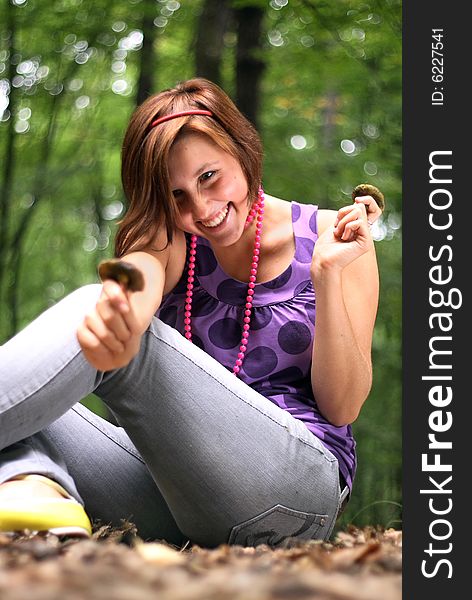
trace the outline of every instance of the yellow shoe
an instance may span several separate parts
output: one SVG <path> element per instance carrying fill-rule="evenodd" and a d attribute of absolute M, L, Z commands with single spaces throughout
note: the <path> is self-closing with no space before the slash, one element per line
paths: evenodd
<path fill-rule="evenodd" d="M 68 495 L 66 491 L 57 483 L 40 475 L 25 475 L 16 479 L 36 479 L 55 489 L 64 497 L 60 498 L 47 498 L 4 500 L 0 502 L 0 531 L 10 533 L 25 530 L 34 532 L 47 531 L 60 536 L 90 537 L 92 532 L 91 523 L 82 505 Z"/>

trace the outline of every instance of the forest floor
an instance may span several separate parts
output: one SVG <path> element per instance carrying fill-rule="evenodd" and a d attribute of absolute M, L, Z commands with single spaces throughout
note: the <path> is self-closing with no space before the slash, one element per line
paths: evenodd
<path fill-rule="evenodd" d="M 18 535 L 13 538 L 0 533 L 0 599 L 5 600 L 152 600 L 158 599 L 174 600 L 401 600 L 402 534 L 399 530 L 372 528 L 350 528 L 337 534 L 332 542 L 296 542 L 284 548 L 271 549 L 263 544 L 254 548 L 223 545 L 211 550 L 195 546 L 179 549 L 163 543 L 144 543 L 135 533 L 133 527 L 124 525 L 121 529 L 99 528 L 89 540 L 60 540 L 54 535 Z"/>

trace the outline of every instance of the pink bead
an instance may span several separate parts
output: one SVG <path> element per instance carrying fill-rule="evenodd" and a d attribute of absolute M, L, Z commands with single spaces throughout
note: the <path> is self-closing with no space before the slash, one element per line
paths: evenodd
<path fill-rule="evenodd" d="M 247 292 L 243 323 L 243 331 L 238 355 L 233 368 L 233 374 L 237 375 L 240 371 L 241 366 L 247 349 L 255 284 L 257 276 L 257 272 L 261 243 L 261 237 L 264 209 L 264 192 L 261 185 L 259 186 L 257 199 L 253 204 L 246 218 L 245 227 L 247 227 L 256 219 L 254 246 Z M 192 337 L 191 330 L 191 315 L 192 299 L 195 277 L 195 269 L 197 246 L 197 236 L 192 233 L 190 244 L 187 278 L 187 287 L 185 303 L 184 324 L 185 336 L 190 342 Z"/>

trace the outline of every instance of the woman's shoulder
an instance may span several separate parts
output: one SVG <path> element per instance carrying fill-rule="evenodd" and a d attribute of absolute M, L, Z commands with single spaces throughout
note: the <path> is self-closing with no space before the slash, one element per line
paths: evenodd
<path fill-rule="evenodd" d="M 321 235 L 323 232 L 334 224 L 337 214 L 337 210 L 319 208 L 318 206 L 313 203 L 295 202 L 296 204 L 307 205 L 316 209 L 316 215 L 318 235 Z M 276 214 L 283 220 L 289 220 L 291 216 L 292 204 L 294 202 L 273 196 L 269 196 L 269 199 L 275 209 Z"/>

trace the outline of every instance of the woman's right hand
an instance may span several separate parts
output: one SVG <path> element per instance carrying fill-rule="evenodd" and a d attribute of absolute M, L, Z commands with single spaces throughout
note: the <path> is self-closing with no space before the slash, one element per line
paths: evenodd
<path fill-rule="evenodd" d="M 142 330 L 129 299 L 130 292 L 125 292 L 117 282 L 107 279 L 103 284 L 101 295 L 94 309 L 86 315 L 82 323 L 77 330 L 77 338 L 87 360 L 96 370 L 107 371 L 116 369 L 126 366 L 139 351 Z"/>

